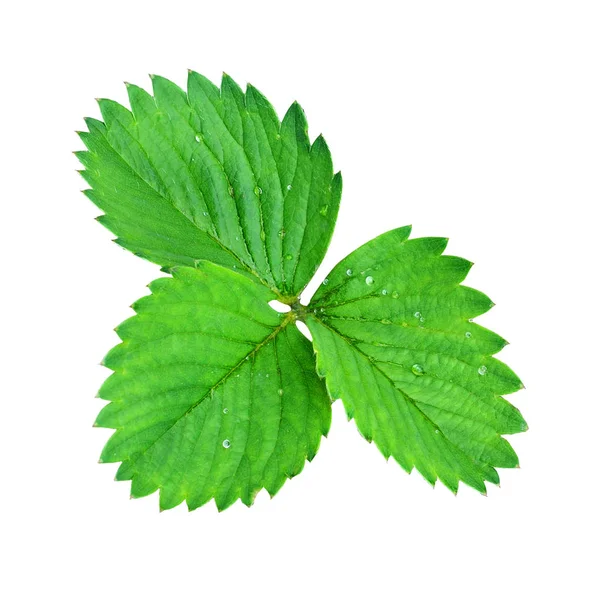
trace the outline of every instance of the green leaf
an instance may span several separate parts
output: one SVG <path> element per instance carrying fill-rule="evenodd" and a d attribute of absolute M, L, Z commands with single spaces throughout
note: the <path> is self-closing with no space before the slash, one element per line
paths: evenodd
<path fill-rule="evenodd" d="M 493 306 L 487 295 L 461 285 L 472 263 L 444 254 L 446 238 L 409 239 L 410 227 L 393 230 L 360 247 L 335 267 L 305 308 L 298 298 L 322 261 L 335 225 L 342 188 L 340 173 L 334 175 L 330 153 L 321 135 L 310 145 L 304 111 L 294 102 L 281 122 L 267 100 L 250 84 L 244 92 L 225 74 L 220 89 L 197 73 L 189 72 L 187 92 L 162 77 L 152 77 L 153 95 L 127 83 L 131 110 L 111 100 L 99 100 L 103 121 L 87 118 L 88 131 L 80 134 L 88 150 L 76 153 L 85 168 L 82 174 L 91 187 L 84 192 L 104 213 L 99 220 L 119 237 L 114 241 L 174 275 L 151 283 L 151 294 L 133 305 L 137 314 L 116 329 L 122 341 L 106 356 L 105 365 L 114 371 L 101 388 L 99 396 L 111 402 L 99 414 L 96 425 L 116 429 L 100 456 L 103 462 L 121 462 L 116 479 L 132 481 L 132 496 L 145 496 L 160 488 L 160 507 L 166 509 L 186 501 L 191 510 L 214 498 L 220 510 L 239 499 L 249 505 L 263 486 L 273 495 L 314 456 L 331 420 L 331 398 L 340 397 L 364 437 L 410 472 L 415 466 L 432 485 L 439 479 L 456 493 L 460 480 L 484 493 L 486 481 L 498 483 L 497 467 L 517 467 L 517 456 L 503 436 L 528 428 L 519 411 L 502 397 L 523 387 L 517 376 L 494 356 L 507 342 L 471 320 Z M 294 324 L 304 319 L 313 335 L 313 349 Z M 268 305 L 275 298 L 290 305 L 290 313 L 279 314 Z"/>
<path fill-rule="evenodd" d="M 409 239 L 410 227 L 404 227 L 379 236 L 352 253 L 335 267 L 317 291 L 307 311 L 306 322 L 312 334 L 319 373 L 325 377 L 330 395 L 343 401 L 349 418 L 354 418 L 361 434 L 369 441 L 373 440 L 386 458 L 392 456 L 409 473 L 414 467 L 433 485 L 438 478 L 455 493 L 460 480 L 484 493 L 486 481 L 499 483 L 496 467 L 518 467 L 517 455 L 501 435 L 525 431 L 527 426 L 518 410 L 500 396 L 523 388 L 521 381 L 507 366 L 492 356 L 504 347 L 506 340 L 470 320 L 488 311 L 493 304 L 486 295 L 461 284 L 471 266 L 471 262 L 452 256 L 442 256 L 448 240 L 441 238 Z"/>
<path fill-rule="evenodd" d="M 279 314 L 268 305 L 276 294 L 247 277 L 212 263 L 202 262 L 195 268 L 180 267 L 173 270 L 173 277 L 159 279 L 150 284 L 151 294 L 134 303 L 136 314 L 115 330 L 123 341 L 106 355 L 104 364 L 115 372 L 103 384 L 98 396 L 111 401 L 98 415 L 97 426 L 117 429 L 102 451 L 101 462 L 122 462 L 116 479 L 132 480 L 132 497 L 144 496 L 160 489 L 160 509 L 172 508 L 185 500 L 190 510 L 214 498 L 219 509 L 224 509 L 238 499 L 250 506 L 258 490 L 264 487 L 273 496 L 287 480 L 302 471 L 306 458 L 311 461 L 330 425 L 331 407 L 323 382 L 317 377 L 311 343 L 296 329 L 294 312 Z"/>
<path fill-rule="evenodd" d="M 116 243 L 164 267 L 195 265 L 198 260 L 207 260 L 246 273 L 274 291 L 279 299 L 293 302 L 314 274 L 329 244 L 338 211 L 342 184 L 339 172 L 334 177 L 330 153 L 321 135 L 310 145 L 304 113 L 296 102 L 289 108 L 281 124 L 270 103 L 250 84 L 245 93 L 225 74 L 220 89 L 196 72 L 189 72 L 187 93 L 165 78 L 152 76 L 153 96 L 133 84 L 127 87 L 132 111 L 111 100 L 98 100 L 104 122 L 86 118 L 89 131 L 79 134 L 88 150 L 76 153 L 85 168 L 82 174 L 91 187 L 85 193 L 105 214 L 98 219 L 118 236 Z"/>

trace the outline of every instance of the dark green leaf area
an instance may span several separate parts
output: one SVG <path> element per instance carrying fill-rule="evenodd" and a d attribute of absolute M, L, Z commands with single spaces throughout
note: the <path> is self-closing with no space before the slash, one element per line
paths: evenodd
<path fill-rule="evenodd" d="M 112 100 L 99 100 L 103 121 L 86 119 L 89 131 L 80 134 L 88 150 L 77 154 L 85 169 L 82 174 L 91 187 L 85 194 L 105 213 L 99 220 L 118 236 L 117 243 L 163 267 L 192 266 L 204 259 L 250 275 L 274 291 L 280 299 L 292 302 L 306 285 L 320 264 L 332 235 L 341 196 L 341 175 L 334 175 L 329 149 L 321 135 L 310 145 L 305 116 L 298 103 L 292 104 L 281 123 L 271 105 L 257 89 L 249 85 L 245 94 L 232 79 L 224 75 L 220 89 L 195 71 L 189 73 L 187 93 L 163 77 L 152 77 L 153 95 L 134 85 L 128 85 L 131 111 Z"/>

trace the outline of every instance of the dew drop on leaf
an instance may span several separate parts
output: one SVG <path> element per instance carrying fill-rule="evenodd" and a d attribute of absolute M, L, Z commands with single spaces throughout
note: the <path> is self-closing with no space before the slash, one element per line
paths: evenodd
<path fill-rule="evenodd" d="M 485 375 L 487 372 L 487 367 L 484 365 L 483 365 L 479 367 L 478 370 L 479 375 Z"/>
<path fill-rule="evenodd" d="M 367 276 L 365 280 L 365 283 L 368 285 L 373 285 L 374 281 L 373 277 L 369 276 Z"/>
<path fill-rule="evenodd" d="M 383 289 L 381 293 L 385 296 L 388 293 L 386 289 Z"/>
<path fill-rule="evenodd" d="M 393 298 L 396 299 L 400 296 L 399 295 L 397 291 L 394 291 L 392 295 Z"/>
<path fill-rule="evenodd" d="M 224 439 L 222 443 L 223 447 L 226 449 L 228 449 L 231 445 L 231 443 L 229 439 Z"/>
<path fill-rule="evenodd" d="M 292 185 L 290 184 L 288 184 L 286 189 L 289 191 L 292 189 Z"/>
<path fill-rule="evenodd" d="M 329 281 L 326 277 L 323 281 L 323 285 L 328 285 Z"/>
<path fill-rule="evenodd" d="M 466 333 L 465 331 L 465 338 L 470 339 L 472 336 L 471 332 L 467 331 Z"/>
<path fill-rule="evenodd" d="M 228 408 L 223 408 L 223 414 L 228 414 L 229 410 Z"/>
<path fill-rule="evenodd" d="M 328 211 L 328 205 L 322 205 L 319 211 L 322 216 L 326 216 Z"/>
<path fill-rule="evenodd" d="M 417 311 L 417 312 L 414 313 L 414 317 L 418 319 L 422 318 L 421 317 L 421 313 Z"/>
<path fill-rule="evenodd" d="M 349 276 L 351 276 L 353 273 L 352 269 L 347 269 L 346 271 L 346 275 Z"/>
<path fill-rule="evenodd" d="M 292 260 L 293 258 L 294 257 L 290 254 L 286 254 L 285 257 L 286 260 Z"/>
<path fill-rule="evenodd" d="M 201 137 L 198 135 L 195 136 L 195 141 L 199 143 L 201 141 Z"/>
<path fill-rule="evenodd" d="M 415 376 L 420 376 L 424 375 L 425 371 L 422 365 L 418 364 L 414 364 L 411 368 L 411 370 Z"/>
<path fill-rule="evenodd" d="M 281 387 L 278 391 L 278 393 L 281 397 L 283 394 L 283 390 Z"/>

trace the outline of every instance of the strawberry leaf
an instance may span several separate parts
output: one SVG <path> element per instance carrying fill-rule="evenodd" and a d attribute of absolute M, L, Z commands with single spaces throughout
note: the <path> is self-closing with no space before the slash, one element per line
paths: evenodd
<path fill-rule="evenodd" d="M 99 414 L 96 425 L 116 430 L 102 451 L 101 462 L 121 462 L 116 479 L 131 480 L 132 497 L 140 497 L 159 490 L 162 510 L 186 502 L 191 511 L 213 498 L 221 511 L 239 499 L 248 506 L 262 487 L 273 495 L 314 456 L 331 423 L 331 399 L 340 398 L 363 436 L 409 472 L 415 467 L 432 485 L 439 479 L 455 493 L 461 481 L 484 493 L 486 482 L 499 483 L 497 468 L 518 467 L 517 455 L 503 436 L 528 429 L 519 411 L 502 397 L 523 387 L 511 369 L 494 357 L 507 342 L 472 320 L 493 306 L 487 295 L 462 285 L 472 263 L 444 254 L 446 238 L 409 239 L 410 227 L 391 230 L 357 249 L 332 270 L 306 308 L 298 298 L 324 257 L 336 220 L 341 192 L 341 175 L 334 175 L 329 150 L 320 136 L 310 145 L 304 113 L 295 102 L 280 122 L 268 101 L 252 85 L 244 92 L 226 75 L 219 88 L 197 73 L 189 72 L 187 93 L 162 77 L 152 77 L 153 95 L 128 84 L 131 110 L 109 100 L 99 100 L 103 121 L 87 119 L 88 131 L 80 134 L 88 150 L 75 153 L 86 168 L 82 174 L 92 187 L 84 192 L 105 213 L 98 219 L 118 236 L 116 242 L 173 274 L 150 284 L 151 294 L 133 305 L 137 314 L 116 329 L 122 342 L 108 353 L 103 364 L 113 370 L 98 395 L 109 402 Z M 313 347 L 294 324 L 304 320 L 312 333 Z M 291 311 L 281 314 L 268 306 L 275 299 L 289 304 Z"/>
<path fill-rule="evenodd" d="M 373 440 L 386 458 L 393 456 L 408 473 L 415 467 L 433 485 L 438 478 L 455 493 L 460 480 L 484 493 L 486 480 L 497 484 L 499 480 L 495 467 L 518 467 L 517 455 L 501 435 L 524 431 L 527 427 L 519 411 L 500 396 L 522 388 L 522 382 L 506 365 L 492 357 L 507 344 L 501 337 L 470 320 L 488 311 L 492 304 L 488 297 L 473 289 L 460 285 L 472 264 L 461 258 L 441 255 L 448 241 L 440 237 L 409 240 L 410 228 L 406 227 L 383 234 L 356 250 L 338 264 L 316 292 L 306 318 L 318 357 L 318 371 L 326 380 L 331 397 L 342 398 L 349 418 L 354 418 L 361 433 L 368 441 Z"/>
<path fill-rule="evenodd" d="M 247 273 L 274 291 L 281 300 L 294 301 L 321 263 L 334 229 L 341 193 L 341 175 L 334 175 L 329 150 L 321 135 L 310 145 L 304 113 L 296 102 L 289 108 L 281 124 L 268 100 L 251 85 L 245 93 L 225 74 L 220 89 L 199 74 L 190 71 L 187 93 L 165 78 L 152 76 L 153 96 L 133 84 L 127 86 L 132 111 L 111 100 L 98 100 L 104 122 L 87 118 L 88 131 L 79 134 L 88 150 L 76 153 L 86 169 L 81 173 L 92 188 L 85 193 L 105 214 L 98 219 L 118 236 L 116 243 L 164 267 L 193 266 L 202 259 Z"/>
<path fill-rule="evenodd" d="M 311 344 L 295 327 L 293 313 L 279 314 L 267 305 L 276 295 L 250 279 L 218 265 L 203 262 L 195 269 L 183 267 L 174 269 L 172 278 L 157 279 L 150 286 L 152 293 L 133 305 L 137 314 L 116 328 L 123 342 L 111 350 L 103 363 L 114 371 L 101 388 L 98 396 L 111 401 L 98 415 L 96 426 L 117 429 L 102 451 L 101 462 L 123 462 L 117 473 L 117 480 L 132 480 L 132 496 L 141 497 L 160 489 L 160 507 L 165 510 L 186 501 L 190 511 L 213 498 L 221 511 L 239 498 L 248 506 L 262 487 L 273 496 L 286 480 L 301 472 L 306 459 L 313 459 L 321 438 L 330 429 L 331 407 L 323 382 L 316 375 Z"/>

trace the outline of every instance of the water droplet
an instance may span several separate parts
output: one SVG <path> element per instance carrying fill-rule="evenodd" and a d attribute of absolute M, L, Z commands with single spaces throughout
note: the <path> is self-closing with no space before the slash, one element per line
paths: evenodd
<path fill-rule="evenodd" d="M 286 189 L 289 191 L 292 189 L 292 185 L 290 184 L 288 184 Z"/>
<path fill-rule="evenodd" d="M 425 318 L 421 316 L 419 319 L 420 322 L 423 323 L 425 322 Z"/>
<path fill-rule="evenodd" d="M 351 276 L 353 273 L 352 269 L 347 269 L 346 271 L 346 275 L 349 276 Z"/>
<path fill-rule="evenodd" d="M 400 296 L 399 295 L 397 291 L 394 291 L 392 295 L 393 298 L 396 299 Z"/>
<path fill-rule="evenodd" d="M 435 429 L 435 433 L 438 434 L 440 433 L 440 430 L 439 429 Z"/>
<path fill-rule="evenodd" d="M 228 414 L 229 410 L 228 408 L 223 408 L 223 414 Z"/>
<path fill-rule="evenodd" d="M 324 308 L 321 307 L 319 310 L 322 314 L 324 312 Z"/>
<path fill-rule="evenodd" d="M 209 215 L 210 214 L 206 211 L 204 211 L 203 213 L 203 217 L 204 215 L 205 217 Z"/>
<path fill-rule="evenodd" d="M 199 143 L 201 141 L 201 137 L 198 135 L 195 136 L 195 141 Z"/>
<path fill-rule="evenodd" d="M 319 211 L 322 216 L 326 216 L 327 215 L 329 206 L 327 205 L 322 205 Z"/>
<path fill-rule="evenodd" d="M 414 317 L 418 319 L 422 318 L 421 317 L 421 313 L 417 311 L 417 312 L 414 313 Z"/>
<path fill-rule="evenodd" d="M 323 281 L 323 285 L 328 285 L 329 281 L 326 277 Z"/>
<path fill-rule="evenodd" d="M 465 338 L 470 339 L 472 336 L 471 332 L 467 331 L 466 333 L 465 331 Z"/>
<path fill-rule="evenodd" d="M 383 289 L 381 293 L 383 294 L 381 295 L 385 295 L 384 296 L 388 294 L 387 290 L 385 289 Z"/>
<path fill-rule="evenodd" d="M 393 324 L 391 323 L 393 322 L 388 319 L 382 319 L 381 322 L 383 324 L 387 324 L 385 325 Z"/>
<path fill-rule="evenodd" d="M 422 365 L 418 364 L 414 364 L 411 368 L 413 374 L 417 376 L 421 376 L 424 375 L 425 371 Z"/>
<path fill-rule="evenodd" d="M 226 449 L 228 449 L 231 445 L 231 443 L 229 439 L 224 439 L 222 443 L 223 447 Z"/>
<path fill-rule="evenodd" d="M 283 238 L 285 235 L 285 231 L 286 230 L 283 229 L 279 230 L 278 234 L 280 238 Z"/>
<path fill-rule="evenodd" d="M 263 193 L 262 188 L 261 188 L 257 186 L 257 187 L 254 188 L 254 191 L 255 195 L 259 196 L 260 195 Z"/>
<path fill-rule="evenodd" d="M 484 375 L 487 373 L 487 367 L 484 365 L 483 365 L 478 368 L 478 374 L 483 376 Z"/>
<path fill-rule="evenodd" d="M 368 285 L 373 285 L 374 281 L 373 277 L 369 276 L 367 276 L 365 280 L 365 283 Z"/>
<path fill-rule="evenodd" d="M 283 390 L 281 387 L 278 391 L 278 393 L 281 397 L 283 394 Z"/>
<path fill-rule="evenodd" d="M 267 378 L 271 377 L 270 376 L 270 374 L 268 373 L 264 376 Z"/>
<path fill-rule="evenodd" d="M 293 258 L 294 257 L 290 254 L 286 254 L 285 257 L 286 260 L 292 260 Z"/>

